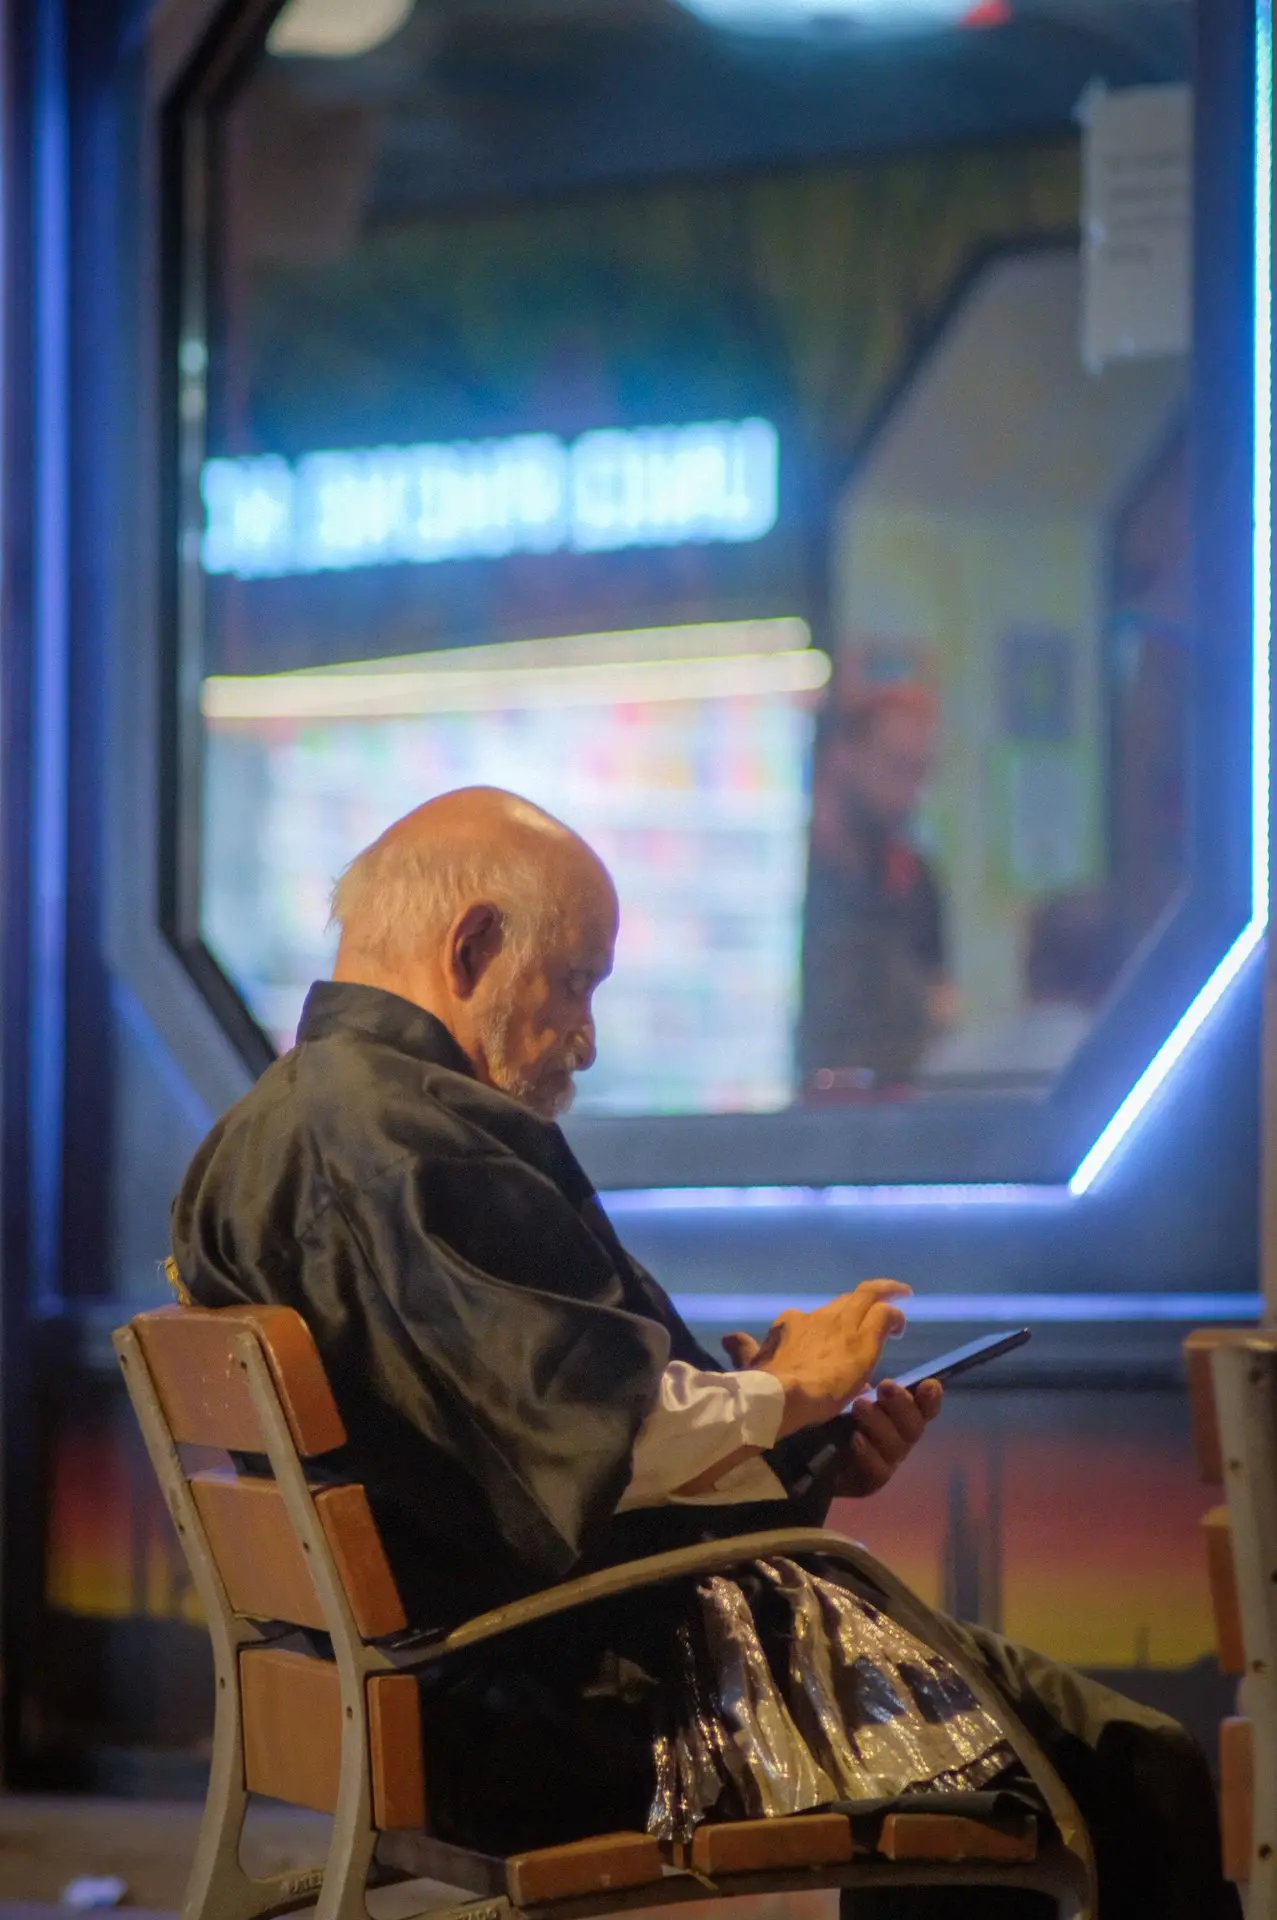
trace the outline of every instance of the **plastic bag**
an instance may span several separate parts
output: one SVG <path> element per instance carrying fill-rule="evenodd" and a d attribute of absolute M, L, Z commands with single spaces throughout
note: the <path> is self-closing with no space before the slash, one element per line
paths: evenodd
<path fill-rule="evenodd" d="M 841 1799 L 879 1801 L 922 1789 L 978 1789 L 1015 1760 L 997 1725 L 949 1664 L 868 1601 L 787 1559 L 753 1563 L 746 1584 L 777 1600 L 783 1617 L 774 1641 L 775 1671 L 752 1607 L 739 1581 L 715 1575 L 698 1585 L 677 1635 L 677 1660 L 666 1691 L 664 1720 L 653 1741 L 655 1787 L 647 1829 L 663 1839 L 686 1840 L 705 1819 L 760 1818 L 798 1813 Z"/>
<path fill-rule="evenodd" d="M 777 1588 L 792 1609 L 789 1680 L 795 1715 L 810 1747 L 839 1786 L 838 1798 L 889 1799 L 917 1787 L 978 1788 L 1015 1759 L 994 1719 L 981 1707 L 955 1669 L 887 1615 L 854 1593 L 783 1559 L 757 1563 L 760 1574 Z"/>

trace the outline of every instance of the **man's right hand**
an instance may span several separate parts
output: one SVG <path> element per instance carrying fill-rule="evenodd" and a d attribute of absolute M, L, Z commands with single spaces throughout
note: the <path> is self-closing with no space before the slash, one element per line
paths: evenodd
<path fill-rule="evenodd" d="M 888 1338 L 904 1330 L 905 1314 L 894 1302 L 912 1293 L 908 1284 L 881 1279 L 863 1282 L 854 1291 L 808 1313 L 791 1308 L 777 1318 L 761 1346 L 744 1332 L 725 1335 L 723 1345 L 735 1367 L 765 1370 L 782 1381 L 787 1399 L 778 1438 L 833 1418 L 866 1386 Z"/>

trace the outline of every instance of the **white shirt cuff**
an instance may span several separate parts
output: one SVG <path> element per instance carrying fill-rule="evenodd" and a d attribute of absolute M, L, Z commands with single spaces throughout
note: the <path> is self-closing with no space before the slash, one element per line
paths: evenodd
<path fill-rule="evenodd" d="M 785 1489 L 762 1460 L 740 1462 L 712 1490 L 697 1496 L 678 1496 L 675 1490 L 695 1480 L 744 1446 L 765 1450 L 774 1444 L 784 1414 L 785 1392 L 781 1382 L 768 1373 L 747 1371 L 725 1373 L 697 1370 L 684 1362 L 671 1362 L 662 1375 L 657 1401 L 645 1420 L 635 1444 L 630 1481 L 617 1511 L 663 1504 L 679 1498 L 698 1503 L 782 1498 Z"/>
<path fill-rule="evenodd" d="M 742 1399 L 742 1411 L 740 1444 L 757 1446 L 764 1450 L 774 1446 L 784 1416 L 786 1396 L 783 1384 L 775 1375 L 760 1371 L 743 1371 L 727 1376 L 737 1384 Z"/>

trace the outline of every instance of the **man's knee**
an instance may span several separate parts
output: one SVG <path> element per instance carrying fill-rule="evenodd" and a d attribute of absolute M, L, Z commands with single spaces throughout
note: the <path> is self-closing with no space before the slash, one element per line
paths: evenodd
<path fill-rule="evenodd" d="M 1049 1725 L 1096 1748 L 1110 1729 L 1123 1729 L 1120 1738 L 1137 1750 L 1147 1747 L 1165 1753 L 1168 1767 L 1189 1770 L 1203 1766 L 1199 1747 L 1184 1727 L 1169 1715 L 1126 1696 L 1074 1668 L 1058 1662 L 983 1628 L 963 1627 L 964 1637 L 990 1680 L 1033 1732 L 1035 1721 L 1049 1721 Z"/>
<path fill-rule="evenodd" d="M 1207 1761 L 1195 1738 L 1178 1722 L 1169 1716 L 1140 1707 L 1130 1716 L 1115 1715 L 1104 1722 L 1094 1746 L 1101 1776 L 1119 1790 L 1124 1788 L 1148 1814 L 1172 1826 L 1215 1819 L 1214 1790 Z"/>
<path fill-rule="evenodd" d="M 1089 1814 L 1099 1804 L 1138 1804 L 1146 1815 L 1166 1825 L 1184 1821 L 1191 1827 L 1214 1815 L 1213 1788 L 1206 1760 L 1193 1736 L 1174 1718 L 1121 1694 L 1082 1673 L 981 1628 L 963 1628 L 973 1656 Z"/>

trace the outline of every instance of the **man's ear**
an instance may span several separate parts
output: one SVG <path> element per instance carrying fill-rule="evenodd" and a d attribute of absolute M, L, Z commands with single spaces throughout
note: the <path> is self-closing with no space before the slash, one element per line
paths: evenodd
<path fill-rule="evenodd" d="M 467 1000 L 473 995 L 489 966 L 501 950 L 503 942 L 503 922 L 499 910 L 490 903 L 477 903 L 467 907 L 451 928 L 444 957 L 450 986 L 459 1000 Z"/>

